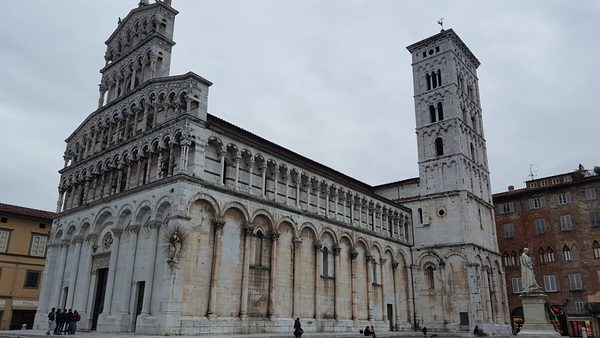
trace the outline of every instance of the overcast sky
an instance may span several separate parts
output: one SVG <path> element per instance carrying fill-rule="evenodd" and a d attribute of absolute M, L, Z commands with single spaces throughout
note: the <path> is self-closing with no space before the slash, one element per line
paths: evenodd
<path fill-rule="evenodd" d="M 209 112 L 289 149 L 372 185 L 418 176 L 411 62 L 406 46 L 439 32 L 438 17 L 445 17 L 445 28 L 453 28 L 482 63 L 478 72 L 493 192 L 504 191 L 509 184 L 521 187 L 534 163 L 538 178 L 574 170 L 580 162 L 589 168 L 600 164 L 598 145 L 600 117 L 597 89 L 600 77 L 598 34 L 600 1 L 501 1 L 237 0 L 173 0 L 173 6 L 181 12 L 176 19 L 171 75 L 192 71 L 214 82 L 209 94 Z M 96 108 L 106 39 L 116 27 L 118 17 L 125 17 L 137 0 L 61 1 L 28 0 L 5 3 L 0 27 L 0 202 L 54 210 L 66 137 Z"/>

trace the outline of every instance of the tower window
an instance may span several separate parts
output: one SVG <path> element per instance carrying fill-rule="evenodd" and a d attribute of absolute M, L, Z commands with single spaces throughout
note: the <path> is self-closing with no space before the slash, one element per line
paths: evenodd
<path fill-rule="evenodd" d="M 435 71 L 433 71 L 431 76 L 432 80 L 432 88 L 434 88 L 438 87 L 438 78 Z"/>
<path fill-rule="evenodd" d="M 420 224 L 423 224 L 423 213 L 422 208 L 418 208 L 418 215 Z"/>
<path fill-rule="evenodd" d="M 436 111 L 434 106 L 432 105 L 430 105 L 429 108 L 431 123 L 435 123 L 436 121 Z"/>
<path fill-rule="evenodd" d="M 438 137 L 435 141 L 436 156 L 440 156 L 444 155 L 443 142 L 442 138 Z"/>
<path fill-rule="evenodd" d="M 431 290 L 435 289 L 434 276 L 434 269 L 432 266 L 428 266 L 425 270 L 425 275 L 427 284 L 429 289 Z"/>
<path fill-rule="evenodd" d="M 470 145 L 471 157 L 474 162 L 476 160 L 475 155 L 475 150 L 472 142 Z"/>
<path fill-rule="evenodd" d="M 443 110 L 443 106 L 441 102 L 438 102 L 437 107 L 438 116 L 438 120 L 441 121 L 444 119 Z"/>
<path fill-rule="evenodd" d="M 441 86 L 442 84 L 441 70 L 438 69 L 437 74 L 437 78 L 438 86 Z"/>
<path fill-rule="evenodd" d="M 431 90 L 431 77 L 428 72 L 425 77 L 426 80 L 427 90 Z"/>

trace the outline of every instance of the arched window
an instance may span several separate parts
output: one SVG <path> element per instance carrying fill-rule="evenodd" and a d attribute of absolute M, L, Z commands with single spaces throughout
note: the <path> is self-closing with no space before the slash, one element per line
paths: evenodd
<path fill-rule="evenodd" d="M 551 263 L 555 262 L 555 258 L 554 253 L 551 247 L 548 247 L 546 250 L 546 259 L 547 263 Z"/>
<path fill-rule="evenodd" d="M 227 174 L 227 160 L 224 156 L 220 158 L 223 162 L 223 171 L 221 174 L 222 182 L 220 182 L 224 185 L 226 184 Z"/>
<path fill-rule="evenodd" d="M 428 72 L 425 77 L 426 80 L 427 90 L 431 90 L 431 78 Z"/>
<path fill-rule="evenodd" d="M 443 111 L 443 107 L 442 102 L 438 102 L 437 107 L 438 116 L 438 120 L 441 121 L 444 119 Z"/>
<path fill-rule="evenodd" d="M 434 88 L 438 87 L 438 81 L 437 81 L 438 79 L 436 75 L 436 71 L 432 72 L 432 88 Z"/>
<path fill-rule="evenodd" d="M 432 104 L 431 106 L 430 104 L 429 109 L 431 123 L 435 123 L 436 121 L 436 113 L 435 108 Z"/>
<path fill-rule="evenodd" d="M 512 251 L 511 253 L 512 261 L 512 265 L 520 265 L 520 261 L 519 257 L 515 251 Z"/>
<path fill-rule="evenodd" d="M 377 272 L 378 268 L 378 264 L 375 262 L 373 262 L 372 265 L 373 282 L 374 284 L 378 284 L 378 274 Z"/>
<path fill-rule="evenodd" d="M 563 248 L 563 257 L 565 261 L 569 262 L 573 260 L 572 253 L 571 249 L 566 245 Z"/>
<path fill-rule="evenodd" d="M 330 276 L 329 271 L 329 257 L 330 253 L 328 248 L 324 246 L 323 251 L 322 259 L 323 269 L 323 276 Z"/>
<path fill-rule="evenodd" d="M 418 215 L 420 224 L 423 224 L 423 213 L 422 208 L 418 208 Z"/>
<path fill-rule="evenodd" d="M 471 119 L 471 125 L 475 132 L 477 132 L 477 120 L 475 116 L 472 116 Z"/>
<path fill-rule="evenodd" d="M 539 258 L 541 263 L 547 263 L 546 258 L 545 252 L 543 248 L 540 248 L 539 251 Z"/>
<path fill-rule="evenodd" d="M 475 151 L 473 143 L 470 143 L 471 157 L 474 162 L 476 159 L 475 155 Z"/>
<path fill-rule="evenodd" d="M 442 84 L 441 70 L 438 69 L 437 74 L 437 78 L 438 86 L 441 86 Z"/>
<path fill-rule="evenodd" d="M 600 258 L 600 243 L 599 245 L 598 241 L 594 241 L 593 244 L 593 248 L 594 258 Z"/>
<path fill-rule="evenodd" d="M 443 142 L 442 138 L 438 137 L 437 139 L 436 137 L 435 144 L 436 152 L 436 156 L 440 156 L 444 155 Z"/>
<path fill-rule="evenodd" d="M 260 229 L 256 234 L 255 242 L 254 263 L 255 266 L 262 266 L 262 257 L 263 245 L 264 235 L 263 233 Z"/>
<path fill-rule="evenodd" d="M 431 290 L 435 289 L 434 276 L 434 269 L 432 266 L 428 266 L 425 270 L 425 278 L 429 289 Z"/>

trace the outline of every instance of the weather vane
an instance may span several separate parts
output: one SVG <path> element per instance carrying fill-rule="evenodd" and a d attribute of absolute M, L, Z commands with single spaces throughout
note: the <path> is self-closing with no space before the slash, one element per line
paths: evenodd
<path fill-rule="evenodd" d="M 437 22 L 441 27 L 442 32 L 444 29 L 444 17 L 441 17 Z"/>

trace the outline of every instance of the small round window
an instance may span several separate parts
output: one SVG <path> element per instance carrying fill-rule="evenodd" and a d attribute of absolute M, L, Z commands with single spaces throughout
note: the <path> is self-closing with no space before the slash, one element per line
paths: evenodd
<path fill-rule="evenodd" d="M 438 215 L 438 216 L 442 217 L 446 215 L 446 211 L 443 209 L 439 209 L 437 213 Z"/>
<path fill-rule="evenodd" d="M 113 242 L 113 237 L 111 233 L 109 231 L 104 237 L 102 241 L 102 245 L 104 250 L 109 250 Z"/>
<path fill-rule="evenodd" d="M 433 51 L 435 50 L 431 49 L 428 51 L 429 55 L 431 55 L 435 52 Z"/>

